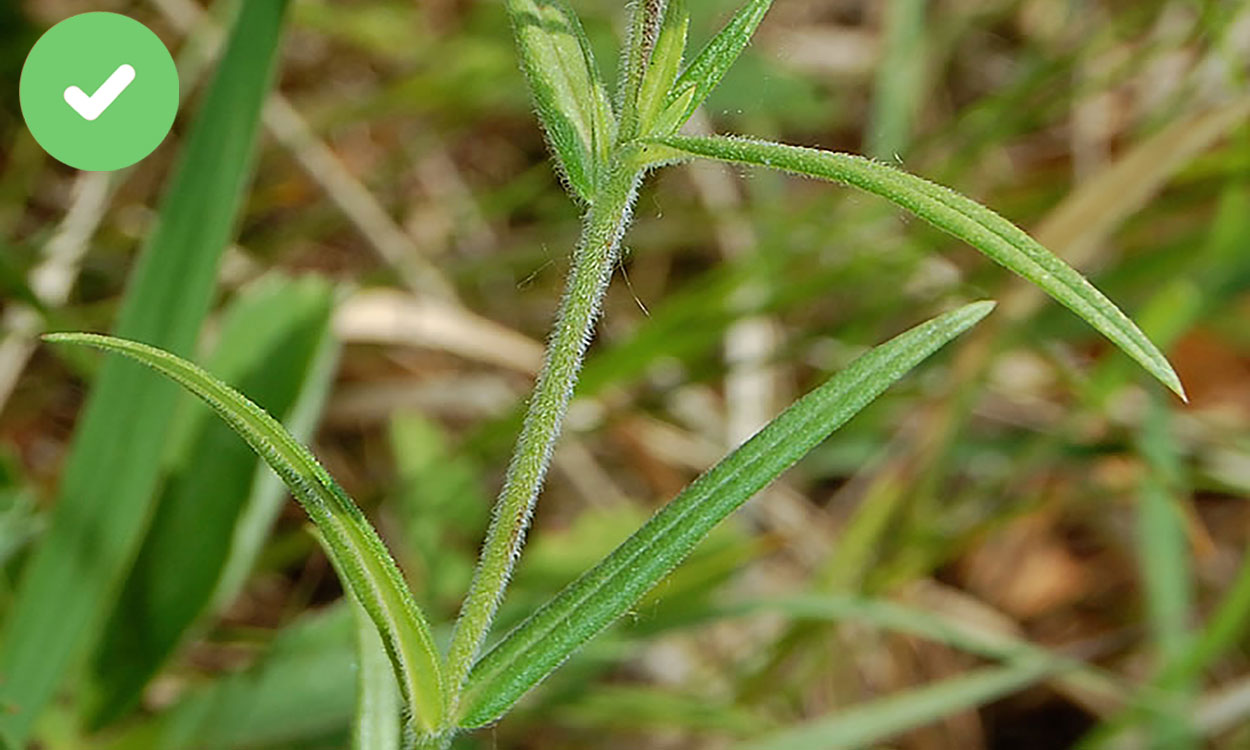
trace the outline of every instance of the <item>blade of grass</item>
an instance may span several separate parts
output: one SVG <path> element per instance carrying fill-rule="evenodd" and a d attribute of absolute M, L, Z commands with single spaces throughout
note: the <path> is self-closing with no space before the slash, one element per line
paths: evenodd
<path fill-rule="evenodd" d="M 1180 462 L 1169 429 L 1169 415 L 1164 405 L 1155 400 L 1149 409 L 1139 450 L 1149 466 L 1141 488 L 1138 527 L 1138 548 L 1146 606 L 1160 674 L 1172 676 L 1158 684 L 1168 695 L 1168 710 L 1155 715 L 1151 733 L 1162 747 L 1181 749 L 1194 746 L 1197 737 L 1188 722 L 1197 688 L 1188 675 L 1180 674 L 1173 665 L 1181 663 L 1190 645 L 1189 620 L 1193 597 L 1185 517 L 1177 503 L 1182 482 Z"/>
<path fill-rule="evenodd" d="M 269 96 L 262 117 L 264 124 L 277 143 L 289 151 L 303 170 L 312 178 L 387 264 L 413 289 L 430 297 L 455 303 L 457 296 L 454 288 L 406 232 L 399 227 L 378 200 L 347 168 L 335 153 L 314 131 L 308 122 L 281 93 L 276 91 Z M 152 0 L 166 20 L 186 36 L 184 47 L 200 44 L 206 57 L 218 46 L 223 35 L 214 18 L 194 0 Z"/>
<path fill-rule="evenodd" d="M 812 594 L 785 598 L 749 601 L 722 609 L 716 616 L 740 616 L 769 611 L 813 623 L 850 620 L 925 639 L 984 658 L 1008 662 L 1026 659 L 1049 663 L 1054 669 L 1057 679 L 1063 680 L 1074 689 L 1103 696 L 1117 704 L 1124 703 L 1129 690 L 1117 677 L 1096 667 L 1009 634 L 990 631 L 945 615 L 885 599 L 843 594 Z"/>
<path fill-rule="evenodd" d="M 1138 449 L 1148 466 L 1140 488 L 1137 528 L 1138 557 L 1146 610 L 1157 662 L 1154 677 L 1140 692 L 1130 709 L 1111 719 L 1083 738 L 1079 748 L 1115 747 L 1112 740 L 1137 724 L 1150 736 L 1150 747 L 1183 749 L 1197 747 L 1199 733 L 1194 721 L 1200 674 L 1208 663 L 1210 648 L 1222 649 L 1227 625 L 1236 621 L 1224 621 L 1226 609 L 1222 605 L 1205 634 L 1195 638 L 1188 627 L 1193 598 L 1192 577 L 1184 515 L 1177 503 L 1182 480 L 1180 463 L 1169 428 L 1170 418 L 1165 406 L 1156 400 L 1150 403 Z M 1238 587 L 1236 583 L 1227 600 L 1239 609 L 1250 605 L 1238 603 Z M 1145 698 L 1154 699 L 1147 706 Z"/>
<path fill-rule="evenodd" d="M 257 462 L 248 499 L 241 512 L 233 532 L 229 555 L 210 604 L 210 610 L 220 611 L 236 599 L 257 562 L 267 538 L 287 499 L 287 490 L 281 479 L 262 462 Z M 336 374 L 341 345 L 332 332 L 327 330 L 307 369 L 304 386 L 287 415 L 285 423 L 293 436 L 302 443 L 308 443 L 314 434 Z"/>
<path fill-rule="evenodd" d="M 931 723 L 947 715 L 969 709 L 1017 691 L 1053 673 L 1056 667 L 1044 661 L 1024 660 L 1005 666 L 979 669 L 923 687 L 863 704 L 841 709 L 833 716 L 763 738 L 739 744 L 737 750 L 855 750 L 874 745 L 911 729 Z"/>
<path fill-rule="evenodd" d="M 978 302 L 946 314 L 913 329 L 868 352 L 823 385 L 788 408 L 763 430 L 682 492 L 618 548 L 528 618 L 476 664 L 466 685 L 460 724 L 469 728 L 492 722 L 527 691 L 553 671 L 582 644 L 617 618 L 685 558 L 713 527 L 829 435 L 922 360 L 988 314 L 994 303 Z"/>
<path fill-rule="evenodd" d="M 1195 680 L 1223 654 L 1238 643 L 1239 638 L 1243 637 L 1250 623 L 1250 550 L 1244 556 L 1236 577 L 1222 600 L 1198 636 L 1192 640 L 1192 646 L 1185 655 L 1164 677 L 1184 681 Z"/>
<path fill-rule="evenodd" d="M 1138 316 L 1143 328 L 1166 351 L 1206 315 L 1224 304 L 1244 286 L 1244 279 L 1250 278 L 1250 254 L 1245 253 L 1245 237 L 1250 234 L 1250 186 L 1237 179 L 1223 190 L 1206 239 L 1187 267 L 1184 275 L 1173 279 L 1153 294 Z M 1102 403 L 1127 376 L 1122 371 L 1127 364 L 1123 359 L 1106 359 L 1091 379 L 1089 390 L 1096 403 Z"/>
<path fill-rule="evenodd" d="M 114 720 L 138 701 L 141 691 L 210 603 L 230 554 L 233 532 L 249 500 L 260 459 L 228 428 L 199 403 L 188 403 L 196 409 L 183 420 L 192 436 L 180 452 L 181 467 L 167 480 L 139 554 L 114 609 L 92 663 L 90 724 L 97 727 Z M 331 308 L 331 287 L 314 276 L 295 281 L 270 276 L 243 292 L 227 313 L 211 367 L 271 413 L 286 417 L 306 383 L 328 331 Z"/>
<path fill-rule="evenodd" d="M 594 690 L 570 696 L 568 701 L 553 707 L 543 718 L 562 726 L 598 732 L 636 733 L 641 730 L 694 732 L 703 735 L 738 737 L 758 736 L 761 732 L 775 728 L 776 724 L 752 709 L 701 696 L 695 696 L 649 685 L 644 687 L 596 685 Z"/>
<path fill-rule="evenodd" d="M 399 750 L 401 746 L 401 707 L 394 675 L 383 644 L 374 625 L 363 608 L 354 602 L 352 606 L 355 617 L 358 661 L 356 714 L 353 723 L 352 750 Z"/>
<path fill-rule="evenodd" d="M 132 365 L 111 361 L 100 372 L 84 410 L 63 474 L 49 530 L 26 567 L 14 606 L 0 638 L 0 734 L 21 745 L 32 724 L 107 613 L 107 601 L 120 584 L 137 548 L 152 503 L 177 390 Z M 242 4 L 228 46 L 189 134 L 161 209 L 159 220 L 133 273 L 115 330 L 123 335 L 148 341 L 178 352 L 191 351 L 210 303 L 219 257 L 232 234 L 250 173 L 262 101 L 275 69 L 286 0 Z"/>
<path fill-rule="evenodd" d="M 306 448 L 293 439 L 285 429 L 265 411 L 199 367 L 166 352 L 135 342 L 92 334 L 61 334 L 45 335 L 49 342 L 81 344 L 125 355 L 159 371 L 202 399 L 256 451 L 282 479 L 313 520 L 344 579 L 343 583 L 366 610 L 383 637 L 404 697 L 415 719 L 426 731 L 439 727 L 444 711 L 441 662 L 427 623 L 380 538 L 359 509 Z"/>
<path fill-rule="evenodd" d="M 884 52 L 878 67 L 866 148 L 866 153 L 880 160 L 898 159 L 907 151 L 916 109 L 922 98 L 926 59 L 925 48 L 925 18 L 926 0 L 888 0 L 884 5 Z"/>
<path fill-rule="evenodd" d="M 654 141 L 659 145 L 686 154 L 731 162 L 758 165 L 849 185 L 877 194 L 973 246 L 988 257 L 1025 278 L 1080 316 L 1181 398 L 1185 397 L 1180 381 L 1167 360 L 1133 322 L 1083 276 L 1020 229 L 991 210 L 945 187 L 868 159 L 852 155 L 739 138 L 674 136 Z"/>
<path fill-rule="evenodd" d="M 102 745 L 109 750 L 231 750 L 272 747 L 287 742 L 303 747 L 329 734 L 346 733 L 354 714 L 356 658 L 353 645 L 353 615 L 345 604 L 299 618 L 278 632 L 255 663 L 244 671 L 191 687 L 173 706 L 147 720 L 125 725 L 116 737 Z"/>

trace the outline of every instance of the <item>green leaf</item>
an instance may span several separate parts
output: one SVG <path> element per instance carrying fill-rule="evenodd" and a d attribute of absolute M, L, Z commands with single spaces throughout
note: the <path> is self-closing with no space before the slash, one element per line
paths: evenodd
<path fill-rule="evenodd" d="M 664 111 L 660 114 L 655 133 L 660 134 L 673 133 L 688 120 L 698 106 L 704 102 L 748 44 L 770 7 L 773 0 L 748 0 L 718 34 L 712 38 L 680 75 L 669 93 Z"/>
<path fill-rule="evenodd" d="M 355 709 L 357 659 L 353 645 L 353 616 L 346 603 L 302 616 L 279 631 L 254 663 L 245 670 L 188 687 L 175 704 L 146 721 L 123 723 L 116 737 L 104 745 L 112 750 L 238 750 L 242 748 L 264 748 L 287 743 L 302 747 L 314 746 L 313 741 L 328 735 L 347 734 Z"/>
<path fill-rule="evenodd" d="M 882 7 L 884 30 L 882 37 L 883 52 L 877 66 L 870 119 L 866 128 L 867 136 L 866 152 L 875 158 L 894 159 L 907 152 L 916 111 L 923 100 L 929 55 L 926 44 L 926 0 L 893 0 Z"/>
<path fill-rule="evenodd" d="M 133 364 L 106 362 L 91 388 L 60 483 L 48 531 L 28 562 L 0 642 L 0 707 L 0 732 L 22 747 L 31 726 L 100 626 L 138 548 L 155 499 L 168 433 L 179 396 L 176 389 Z M 243 3 L 201 109 L 191 125 L 155 225 L 131 278 L 115 329 L 119 334 L 185 353 L 192 350 L 212 298 L 220 256 L 233 235 L 250 176 L 262 104 L 275 70 L 286 4 L 282 1 Z"/>
<path fill-rule="evenodd" d="M 292 438 L 282 425 L 257 405 L 199 367 L 166 352 L 144 344 L 95 334 L 61 333 L 45 335 L 48 342 L 86 345 L 128 356 L 169 377 L 208 403 L 282 478 L 317 527 L 346 585 L 370 616 L 381 635 L 396 672 L 402 692 L 417 721 L 428 730 L 440 725 L 444 708 L 440 661 L 427 623 L 380 538 L 359 509 L 309 451 Z"/>
<path fill-rule="evenodd" d="M 1189 629 L 1193 596 L 1186 523 L 1180 500 L 1183 473 L 1170 425 L 1167 407 L 1158 399 L 1153 399 L 1148 411 L 1139 449 L 1149 468 L 1141 486 L 1138 516 L 1138 552 L 1146 606 L 1157 658 L 1156 684 L 1163 689 L 1165 707 L 1155 712 L 1150 721 L 1150 733 L 1156 746 L 1181 750 L 1197 747 L 1198 735 L 1191 722 L 1198 685 L 1192 675 L 1184 675 L 1176 667 L 1184 662 L 1193 639 Z"/>
<path fill-rule="evenodd" d="M 35 493 L 21 484 L 10 485 L 4 478 L 0 478 L 0 571 L 38 535 L 42 529 L 43 521 L 38 511 Z M 0 610 L 8 604 L 8 582 L 6 574 L 0 573 Z M 0 464 L 8 457 L 4 453 L 0 453 Z"/>
<path fill-rule="evenodd" d="M 625 43 L 618 79 L 618 110 L 619 120 L 618 135 L 621 140 L 631 140 L 638 135 L 639 129 L 641 89 L 651 63 L 651 59 L 665 16 L 668 0 L 640 0 L 629 4 L 629 18 Z"/>
<path fill-rule="evenodd" d="M 508 0 L 507 6 L 513 25 L 523 67 L 551 146 L 573 192 L 588 203 L 593 200 L 598 172 L 605 162 L 614 136 L 615 123 L 606 91 L 579 19 L 564 0 Z"/>
<path fill-rule="evenodd" d="M 233 530 L 230 553 L 215 590 L 210 608 L 217 612 L 235 601 L 257 563 L 275 522 L 282 513 L 288 494 L 282 480 L 261 461 L 257 464 L 248 498 Z M 316 429 L 336 374 L 342 346 L 332 330 L 328 330 L 306 371 L 303 388 L 287 413 L 284 423 L 293 436 L 301 442 L 310 441 Z"/>
<path fill-rule="evenodd" d="M 689 14 L 684 0 L 672 0 L 668 5 L 655 47 L 641 85 L 638 104 L 638 110 L 641 132 L 663 135 L 673 132 L 672 130 L 657 130 L 653 128 L 662 109 L 667 103 L 667 96 L 675 81 L 686 45 L 689 26 Z"/>
<path fill-rule="evenodd" d="M 838 621 L 851 620 L 878 628 L 925 639 L 984 658 L 1014 663 L 1026 660 L 1050 664 L 1058 679 L 1083 694 L 1105 696 L 1110 701 L 1121 703 L 1132 688 L 1110 673 L 1007 633 L 997 632 L 942 614 L 884 599 L 844 594 L 812 594 L 782 598 L 749 601 L 722 609 L 716 616 L 742 616 L 764 612 L 780 614 L 790 618 L 813 621 Z"/>
<path fill-rule="evenodd" d="M 731 162 L 758 165 L 850 185 L 881 196 L 974 247 L 992 259 L 1025 278 L 1080 316 L 1184 400 L 1182 384 L 1168 361 L 1134 323 L 1082 275 L 1013 224 L 986 207 L 947 188 L 899 170 L 859 156 L 740 138 L 671 136 L 655 142 L 685 155 L 706 157 Z"/>
<path fill-rule="evenodd" d="M 923 687 L 848 708 L 841 708 L 833 716 L 763 738 L 737 745 L 738 750 L 854 750 L 875 745 L 908 730 L 931 723 L 947 715 L 969 709 L 1017 691 L 1053 673 L 1055 668 L 1048 662 L 1028 659 L 1006 666 L 979 669 Z"/>
<path fill-rule="evenodd" d="M 357 707 L 353 725 L 352 750 L 401 750 L 401 711 L 395 677 L 376 629 L 365 611 L 357 604 L 353 603 L 356 625 L 358 662 L 357 687 Z"/>
<path fill-rule="evenodd" d="M 685 489 L 624 543 L 517 627 L 475 666 L 466 685 L 461 726 L 482 726 L 496 719 L 527 691 L 553 671 L 582 644 L 622 614 L 678 564 L 722 520 L 878 396 L 884 390 L 952 338 L 981 320 L 994 307 L 992 302 L 978 302 L 946 314 L 902 334 L 855 360 L 843 371 L 787 409 L 760 432 Z"/>
<path fill-rule="evenodd" d="M 140 551 L 115 606 L 93 660 L 90 723 L 97 727 L 117 718 L 138 701 L 142 689 L 184 637 L 184 633 L 208 607 L 231 554 L 234 532 L 249 503 L 257 474 L 265 468 L 250 449 L 198 402 L 190 402 L 179 425 L 190 438 L 181 440 L 179 466 L 165 484 Z M 306 385 L 329 335 L 332 290 L 324 281 L 311 276 L 295 280 L 270 275 L 245 289 L 226 312 L 211 368 L 272 413 L 287 417 Z"/>
<path fill-rule="evenodd" d="M 641 731 L 661 732 L 670 731 L 738 737 L 758 736 L 761 732 L 775 728 L 776 724 L 757 714 L 756 710 L 703 696 L 691 695 L 652 685 L 634 686 L 627 685 L 595 684 L 593 688 L 570 695 L 567 700 L 537 713 L 542 720 L 559 725 L 600 733 L 614 732 L 635 734 Z"/>

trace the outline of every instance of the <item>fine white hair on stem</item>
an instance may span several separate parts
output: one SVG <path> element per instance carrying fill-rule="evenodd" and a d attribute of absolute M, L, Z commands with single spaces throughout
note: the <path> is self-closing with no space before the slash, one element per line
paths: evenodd
<path fill-rule="evenodd" d="M 454 692 L 466 677 L 484 641 L 517 562 L 547 473 L 583 360 L 602 310 L 602 301 L 618 257 L 620 241 L 629 222 L 641 178 L 641 170 L 620 164 L 608 175 L 584 221 L 582 238 L 573 254 L 573 262 L 546 351 L 546 355 L 492 517 L 470 588 L 461 610 L 448 655 L 449 684 Z"/>

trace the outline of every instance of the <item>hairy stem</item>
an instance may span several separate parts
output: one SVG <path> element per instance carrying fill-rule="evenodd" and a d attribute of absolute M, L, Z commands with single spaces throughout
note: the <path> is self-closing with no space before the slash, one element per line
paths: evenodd
<path fill-rule="evenodd" d="M 404 750 L 447 750 L 450 746 L 454 735 L 451 731 L 432 735 L 422 735 L 412 734 L 406 738 L 403 746 Z"/>
<path fill-rule="evenodd" d="M 599 311 L 616 260 L 620 239 L 628 223 L 640 176 L 637 170 L 619 161 L 606 177 L 586 218 L 547 350 L 545 362 L 528 405 L 526 417 L 490 523 L 473 580 L 454 630 L 448 657 L 448 686 L 453 704 L 487 634 L 523 544 L 535 502 L 541 488 Z"/>

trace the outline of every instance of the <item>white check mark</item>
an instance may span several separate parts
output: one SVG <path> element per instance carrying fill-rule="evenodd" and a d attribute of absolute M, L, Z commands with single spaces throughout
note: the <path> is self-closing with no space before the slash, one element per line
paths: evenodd
<path fill-rule="evenodd" d="M 121 64 L 96 91 L 93 95 L 89 96 L 77 86 L 70 86 L 64 92 L 64 99 L 80 116 L 89 121 L 95 121 L 136 78 L 135 68 L 128 64 Z"/>

